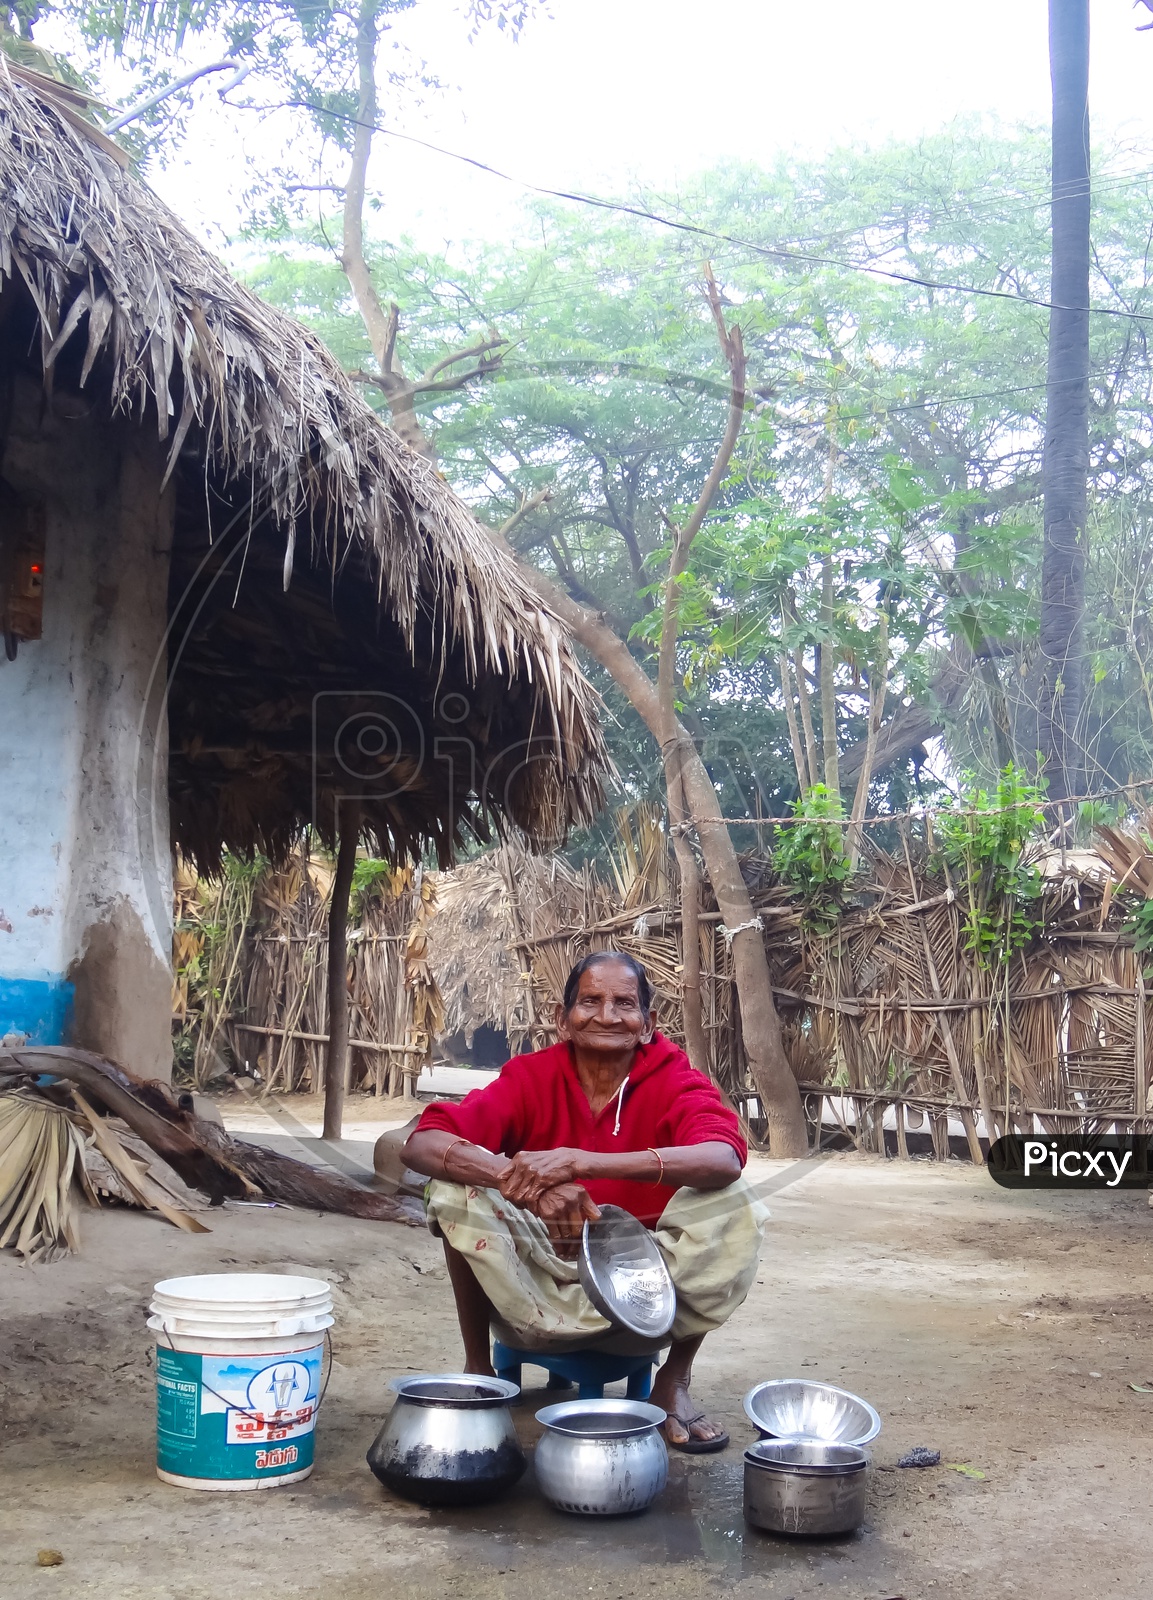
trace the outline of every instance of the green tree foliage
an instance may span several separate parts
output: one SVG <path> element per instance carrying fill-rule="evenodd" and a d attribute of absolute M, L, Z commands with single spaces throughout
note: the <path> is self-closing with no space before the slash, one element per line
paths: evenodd
<path fill-rule="evenodd" d="M 760 168 L 732 163 L 646 205 L 679 227 L 565 205 L 533 205 L 520 238 L 463 245 L 444 258 L 378 237 L 369 263 L 381 302 L 398 304 L 404 370 L 418 373 L 496 331 L 510 342 L 498 369 L 461 388 L 429 386 L 416 400 L 446 476 L 496 526 L 544 489 L 549 493 L 514 529 L 517 547 L 650 658 L 670 526 L 700 483 L 724 421 L 725 389 L 712 331 L 696 291 L 706 251 L 745 334 L 755 413 L 681 585 L 680 714 L 706 753 L 730 815 L 783 811 L 800 790 L 824 779 L 820 688 L 829 683 L 841 789 L 847 806 L 861 774 L 869 707 L 883 707 L 870 793 L 873 807 L 900 809 L 920 782 L 925 741 L 943 735 L 954 770 L 999 771 L 1011 760 L 1032 771 L 1039 743 L 1041 482 L 1050 260 L 1048 132 L 971 123 L 931 137 Z M 1149 315 L 1148 178 L 1108 149 L 1094 155 L 1092 303 L 1118 314 L 1090 318 L 1090 429 L 1085 638 L 1089 671 L 1076 735 L 1092 789 L 1125 781 L 1153 764 L 1153 523 L 1150 518 L 1150 373 L 1141 318 Z M 266 258 L 251 276 L 258 290 L 314 325 L 385 412 L 370 348 L 333 248 L 336 228 L 300 225 L 300 164 L 322 173 L 324 149 L 347 151 L 357 6 L 326 0 L 64 0 L 21 10 L 67 16 L 97 57 L 110 47 L 152 75 L 172 70 L 164 51 L 219 46 L 254 59 L 257 106 L 279 105 L 309 132 L 305 146 L 265 178 Z M 625 791 L 647 795 L 656 784 L 634 717 L 613 695 Z M 382 56 L 382 89 L 398 92 L 423 72 L 399 54 Z M 474 4 L 470 24 L 525 22 L 527 5 Z M 381 0 L 372 11 L 383 30 L 408 0 Z M 812 760 L 794 754 L 811 732 Z"/>
<path fill-rule="evenodd" d="M 807 917 L 815 931 L 827 933 L 835 926 L 841 903 L 842 892 L 852 875 L 852 864 L 845 846 L 844 812 L 840 795 L 831 791 L 822 783 L 817 783 L 793 804 L 791 824 L 776 828 L 773 847 L 773 865 L 782 881 L 798 892 L 804 903 Z"/>
<path fill-rule="evenodd" d="M 245 174 L 245 198 L 250 209 L 267 221 L 296 216 L 312 191 L 340 186 L 354 139 L 358 109 L 358 38 L 366 31 L 377 41 L 377 80 L 393 99 L 435 87 L 435 73 L 393 34 L 393 21 L 420 0 L 37 0 L 23 0 L 10 8 L 27 34 L 34 24 L 49 22 L 69 39 L 77 63 L 97 87 L 112 65 L 133 84 L 127 104 L 167 85 L 193 65 L 228 56 L 250 64 L 251 74 L 235 108 L 238 115 L 260 120 L 268 160 Z M 534 12 L 537 0 L 465 0 L 460 24 L 473 32 L 492 24 L 516 38 Z M 189 98 L 180 94 L 165 101 L 143 119 L 150 131 L 153 159 L 161 159 L 187 135 Z"/>
<path fill-rule="evenodd" d="M 679 213 L 742 242 L 709 249 L 745 331 L 757 396 L 739 461 L 696 548 L 682 587 L 683 714 L 706 748 L 735 815 L 760 804 L 779 811 L 796 789 L 778 661 L 799 648 L 815 699 L 818 648 L 833 656 L 841 748 L 859 747 L 883 620 L 887 631 L 887 729 L 929 705 L 959 768 L 1034 762 L 1046 309 L 1048 260 L 1046 138 L 971 127 L 934 138 L 769 170 L 725 168 L 678 197 Z M 517 245 L 478 244 L 443 260 L 391 241 L 378 243 L 372 266 L 383 296 L 399 303 L 406 356 L 417 369 L 494 327 L 512 342 L 500 374 L 476 390 L 421 401 L 446 475 L 496 524 L 543 487 L 552 497 L 516 529 L 520 548 L 647 651 L 655 635 L 653 600 L 669 538 L 666 522 L 700 478 L 722 423 L 724 398 L 711 331 L 694 295 L 703 241 L 631 219 L 538 205 Z M 1148 769 L 1153 728 L 1149 618 L 1149 374 L 1138 323 L 1093 318 L 1093 518 L 1088 577 L 1092 683 L 1083 728 L 1097 786 Z M 320 233 L 283 235 L 253 279 L 258 289 L 316 324 L 351 370 L 365 370 L 368 352 Z M 1103 178 L 1095 205 L 1096 302 L 1147 310 L 1146 179 Z M 873 782 L 873 802 L 900 806 L 911 793 L 917 738 Z M 832 610 L 821 617 L 819 576 L 826 557 L 834 575 Z"/>

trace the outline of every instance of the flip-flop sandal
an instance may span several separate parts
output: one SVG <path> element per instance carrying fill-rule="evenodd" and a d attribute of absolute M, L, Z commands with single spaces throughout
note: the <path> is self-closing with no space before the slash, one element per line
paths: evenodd
<path fill-rule="evenodd" d="M 692 1438 L 691 1428 L 697 1423 L 706 1419 L 706 1413 L 701 1411 L 687 1420 L 670 1414 L 669 1420 L 676 1422 L 690 1434 L 688 1438 L 683 1444 L 672 1441 L 665 1435 L 668 1446 L 686 1454 L 702 1454 L 719 1452 L 728 1446 L 730 1439 L 728 1432 L 723 1431 L 717 1437 L 705 1440 Z"/>

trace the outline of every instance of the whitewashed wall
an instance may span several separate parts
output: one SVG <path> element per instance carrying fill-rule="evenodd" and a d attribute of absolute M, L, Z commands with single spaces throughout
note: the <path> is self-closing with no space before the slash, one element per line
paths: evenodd
<path fill-rule="evenodd" d="M 0 660 L 0 1033 L 26 1034 L 36 1043 L 68 1041 L 108 1054 L 142 1076 L 169 1076 L 171 907 L 164 708 L 166 594 L 172 523 L 171 495 L 160 493 L 163 454 L 146 428 L 95 421 L 77 398 L 65 395 L 44 416 L 41 393 L 18 383 L 0 472 L 19 493 L 45 500 L 47 516 L 43 639 L 21 643 L 15 663 Z"/>

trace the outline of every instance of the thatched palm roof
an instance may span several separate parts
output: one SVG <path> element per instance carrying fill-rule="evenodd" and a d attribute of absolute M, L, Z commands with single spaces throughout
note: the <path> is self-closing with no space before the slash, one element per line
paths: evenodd
<path fill-rule="evenodd" d="M 553 839 L 597 809 L 605 760 L 595 695 L 582 676 L 563 630 L 431 464 L 412 454 L 363 402 L 319 339 L 239 285 L 50 87 L 0 60 L 0 346 L 58 391 L 81 390 L 114 417 L 158 430 L 177 489 L 169 701 L 173 836 L 201 865 L 213 865 L 223 846 L 280 854 L 303 823 L 313 821 L 329 836 L 337 792 L 363 794 L 366 828 L 382 852 L 396 858 L 432 845 L 446 862 L 463 834 L 510 822 L 536 839 Z"/>

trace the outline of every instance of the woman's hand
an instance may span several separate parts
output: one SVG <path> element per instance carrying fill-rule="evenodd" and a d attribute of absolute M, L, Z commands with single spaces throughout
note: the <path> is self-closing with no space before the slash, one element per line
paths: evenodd
<path fill-rule="evenodd" d="M 522 1206 L 540 1215 L 538 1203 L 546 1192 L 562 1185 L 571 1185 L 586 1173 L 589 1153 L 571 1148 L 561 1147 L 553 1150 L 539 1151 L 521 1151 L 510 1160 L 498 1179 L 501 1196 L 511 1203 Z"/>
<path fill-rule="evenodd" d="M 576 1256 L 585 1221 L 598 1221 L 602 1214 L 583 1185 L 575 1183 L 563 1183 L 547 1189 L 530 1209 L 536 1213 L 545 1224 L 559 1256 L 568 1260 Z"/>

